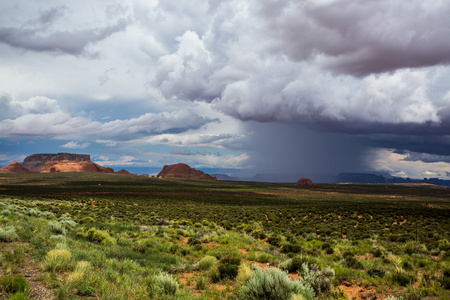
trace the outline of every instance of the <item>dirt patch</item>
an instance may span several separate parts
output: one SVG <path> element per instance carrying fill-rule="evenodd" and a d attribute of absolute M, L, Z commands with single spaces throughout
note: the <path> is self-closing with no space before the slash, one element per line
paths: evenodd
<path fill-rule="evenodd" d="M 243 248 L 239 248 L 239 252 L 240 250 L 241 254 L 245 255 L 249 252 L 247 250 Z"/>
<path fill-rule="evenodd" d="M 189 238 L 187 237 L 183 237 L 180 241 L 179 243 L 182 245 L 186 245 L 188 242 Z"/>
<path fill-rule="evenodd" d="M 41 275 L 40 268 L 38 264 L 31 259 L 31 253 L 26 251 L 25 256 L 25 261 L 23 265 L 25 267 L 18 267 L 18 274 L 22 274 L 26 279 L 29 283 L 30 287 L 31 298 L 40 299 L 45 299 L 52 300 L 56 298 L 52 290 L 46 287 L 45 283 L 38 280 L 39 275 Z M 13 253 L 14 247 L 21 246 L 27 248 L 29 244 L 23 243 L 10 243 L 5 245 L 1 252 L 4 253 L 6 252 Z M 0 270 L 0 276 L 8 275 L 7 271 L 2 268 Z"/>
<path fill-rule="evenodd" d="M 337 286 L 337 290 L 342 290 L 347 295 L 349 299 L 359 300 L 374 299 L 384 299 L 389 295 L 379 292 L 375 286 L 366 285 L 358 284 L 354 284 L 350 282 L 344 281 L 341 285 Z"/>

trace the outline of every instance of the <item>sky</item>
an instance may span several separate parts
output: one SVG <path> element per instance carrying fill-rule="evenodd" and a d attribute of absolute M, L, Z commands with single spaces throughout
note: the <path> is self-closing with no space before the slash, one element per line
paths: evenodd
<path fill-rule="evenodd" d="M 376 172 L 401 177 L 450 179 L 450 4 L 449 0 L 371 1 L 341 0 L 208 0 L 123 0 L 119 1 L 85 0 L 5 0 L 0 2 L 0 166 L 33 154 L 64 152 L 90 154 L 93 161 L 117 169 L 129 167 L 157 168 L 182 161 L 196 168 L 225 169 L 234 175 L 263 173 L 336 174 L 343 172 Z"/>

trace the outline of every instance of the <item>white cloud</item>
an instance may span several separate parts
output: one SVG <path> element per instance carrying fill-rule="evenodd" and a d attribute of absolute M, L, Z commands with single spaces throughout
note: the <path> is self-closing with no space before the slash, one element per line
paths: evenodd
<path fill-rule="evenodd" d="M 122 156 L 117 160 L 109 160 L 108 157 L 102 156 L 101 157 L 100 155 L 99 160 L 95 161 L 97 163 L 103 166 L 111 166 L 130 165 L 134 165 L 135 163 L 136 158 L 132 156 Z"/>
<path fill-rule="evenodd" d="M 87 142 L 80 144 L 78 142 L 74 141 L 71 141 L 61 146 L 62 147 L 72 149 L 84 149 L 90 146 L 90 144 L 91 143 Z"/>
<path fill-rule="evenodd" d="M 433 177 L 437 177 L 445 179 L 450 179 L 448 172 L 450 168 L 450 163 L 446 162 L 434 162 L 412 161 L 406 160 L 408 154 L 400 154 L 396 153 L 392 150 L 384 149 L 376 149 L 371 153 L 372 157 L 372 167 L 376 170 L 382 172 L 388 172 L 393 176 L 406 177 L 419 179 Z"/>
<path fill-rule="evenodd" d="M 10 111 L 15 107 L 23 114 L 16 118 L 0 120 L 0 137 L 17 136 L 53 136 L 59 138 L 65 138 L 72 137 L 97 139 L 101 137 L 100 141 L 107 137 L 122 140 L 130 140 L 142 136 L 149 136 L 169 132 L 178 133 L 193 129 L 197 129 L 215 120 L 200 116 L 192 111 L 184 109 L 172 112 L 152 113 L 146 113 L 137 118 L 133 118 L 122 120 L 116 120 L 103 123 L 83 117 L 76 117 L 62 111 L 59 107 L 56 100 L 50 99 L 43 97 L 35 97 L 26 102 L 17 104 L 6 96 L 1 98 L 5 107 Z M 114 142 L 108 142 L 109 146 L 113 146 Z M 71 144 L 68 146 L 75 146 Z"/>

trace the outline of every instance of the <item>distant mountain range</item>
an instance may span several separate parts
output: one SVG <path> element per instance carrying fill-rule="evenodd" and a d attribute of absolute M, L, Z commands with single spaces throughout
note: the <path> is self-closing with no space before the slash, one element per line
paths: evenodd
<path fill-rule="evenodd" d="M 385 183 L 424 183 L 445 186 L 450 186 L 450 180 L 445 180 L 437 178 L 431 178 L 417 179 L 393 177 L 386 177 L 382 175 L 367 173 L 357 173 L 345 172 L 338 175 L 314 174 L 308 177 L 317 183 L 376 183 L 380 184 Z M 304 175 L 294 174 L 258 174 L 252 177 L 248 178 L 234 177 L 223 174 L 211 174 L 219 180 L 251 181 L 272 182 L 296 182 L 300 177 L 304 177 Z"/>

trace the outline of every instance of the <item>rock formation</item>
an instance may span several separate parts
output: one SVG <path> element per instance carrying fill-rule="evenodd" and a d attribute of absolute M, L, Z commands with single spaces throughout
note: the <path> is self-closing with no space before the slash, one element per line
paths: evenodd
<path fill-rule="evenodd" d="M 136 175 L 134 174 L 133 174 L 128 171 L 124 169 L 119 170 L 121 171 L 116 172 L 116 174 L 125 175 Z"/>
<path fill-rule="evenodd" d="M 310 180 L 312 179 L 306 178 L 303 178 L 299 179 L 297 183 L 294 185 L 299 186 L 312 186 L 316 185 Z"/>
<path fill-rule="evenodd" d="M 160 177 L 179 178 L 202 179 L 213 180 L 217 180 L 217 178 L 205 173 L 202 171 L 191 168 L 189 165 L 182 163 L 177 163 L 179 164 L 169 165 L 165 165 L 162 170 L 157 176 Z"/>
<path fill-rule="evenodd" d="M 114 170 L 111 168 L 104 167 L 90 161 L 71 161 L 66 160 L 62 161 L 49 161 L 45 163 L 40 172 L 42 173 L 65 172 L 91 172 L 110 173 L 114 173 Z"/>
<path fill-rule="evenodd" d="M 0 168 L 0 173 L 31 173 L 32 171 L 25 167 L 19 162 L 18 161 L 14 161 L 6 167 Z"/>
<path fill-rule="evenodd" d="M 46 162 L 53 161 L 69 161 L 80 162 L 85 161 L 90 162 L 90 155 L 81 154 L 60 153 L 56 154 L 34 154 L 25 158 L 23 162 L 23 166 L 31 170 L 40 170 L 44 166 Z"/>

